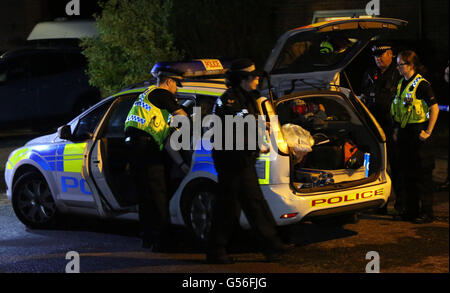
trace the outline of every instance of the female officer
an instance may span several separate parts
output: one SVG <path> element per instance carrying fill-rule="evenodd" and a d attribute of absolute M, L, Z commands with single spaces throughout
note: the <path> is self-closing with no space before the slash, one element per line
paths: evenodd
<path fill-rule="evenodd" d="M 402 77 L 398 84 L 396 96 L 391 106 L 391 113 L 394 119 L 394 140 L 398 141 L 399 168 L 401 179 L 399 187 L 405 201 L 405 211 L 401 213 L 403 219 L 419 223 L 428 223 L 433 221 L 433 194 L 432 171 L 434 167 L 434 159 L 430 145 L 430 138 L 438 117 L 439 109 L 430 83 L 422 77 L 419 73 L 423 68 L 416 53 L 412 51 L 403 51 L 398 54 L 397 61 L 397 68 Z"/>
<path fill-rule="evenodd" d="M 243 150 L 236 150 L 235 146 L 230 150 L 213 149 L 213 158 L 218 176 L 219 185 L 217 197 L 213 203 L 212 223 L 207 258 L 208 263 L 230 264 L 235 261 L 227 255 L 226 248 L 235 226 L 239 219 L 240 208 L 242 208 L 251 226 L 259 235 L 262 239 L 264 244 L 264 253 L 268 261 L 278 260 L 280 256 L 284 251 L 284 246 L 277 234 L 275 221 L 260 189 L 255 168 L 256 159 L 259 154 L 259 149 L 250 150 L 247 143 Z M 260 97 L 257 88 L 259 81 L 258 73 L 256 72 L 254 63 L 247 59 L 238 59 L 232 63 L 231 68 L 227 73 L 227 84 L 229 88 L 217 101 L 214 112 L 221 120 L 224 127 L 226 115 L 233 117 L 237 115 L 243 116 L 252 115 L 256 117 L 258 113 L 256 99 Z M 236 133 L 243 129 L 233 130 L 233 142 L 236 142 Z M 245 141 L 253 134 L 246 132 Z M 222 142 L 231 138 L 223 136 Z M 224 128 L 222 134 L 226 133 Z"/>

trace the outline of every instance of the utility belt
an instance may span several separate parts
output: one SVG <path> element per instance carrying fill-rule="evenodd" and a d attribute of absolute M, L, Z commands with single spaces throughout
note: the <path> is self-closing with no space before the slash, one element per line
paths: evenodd
<path fill-rule="evenodd" d="M 145 148 L 150 147 L 158 148 L 157 144 L 151 136 L 145 132 L 139 129 L 137 129 L 133 127 L 129 127 L 126 129 L 125 136 L 125 144 L 129 146 L 141 146 Z"/>
<path fill-rule="evenodd" d="M 138 144 L 149 143 L 153 141 L 151 137 L 149 136 L 127 136 L 125 139 L 125 143 L 128 145 Z"/>

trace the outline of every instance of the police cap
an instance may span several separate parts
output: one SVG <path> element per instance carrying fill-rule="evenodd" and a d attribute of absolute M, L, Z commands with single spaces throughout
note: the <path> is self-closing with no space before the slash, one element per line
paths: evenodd
<path fill-rule="evenodd" d="M 165 67 L 161 68 L 154 68 L 151 73 L 155 78 L 159 79 L 164 77 L 169 78 L 175 81 L 178 87 L 182 87 L 181 81 L 183 78 L 183 72 L 179 70 L 172 68 L 168 67 Z"/>
<path fill-rule="evenodd" d="M 381 44 L 377 44 L 373 45 L 371 49 L 373 57 L 374 56 L 380 56 L 385 52 L 388 50 L 392 50 L 392 45 L 391 45 L 387 43 L 379 43 Z"/>
<path fill-rule="evenodd" d="M 229 70 L 230 73 L 238 73 L 242 76 L 261 76 L 263 72 L 257 71 L 255 65 L 251 60 L 242 58 L 243 59 L 237 59 L 233 61 Z"/>

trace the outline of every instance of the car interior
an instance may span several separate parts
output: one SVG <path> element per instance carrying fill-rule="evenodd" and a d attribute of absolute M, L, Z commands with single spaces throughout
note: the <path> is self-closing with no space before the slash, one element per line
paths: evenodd
<path fill-rule="evenodd" d="M 291 150 L 291 178 L 301 189 L 308 189 L 347 182 L 351 180 L 355 181 L 367 178 L 364 163 L 364 153 L 370 153 L 370 162 L 368 176 L 378 174 L 381 166 L 381 161 L 378 142 L 374 136 L 352 108 L 341 96 L 309 95 L 311 96 L 289 99 L 277 105 L 277 110 L 281 127 L 288 124 L 297 125 L 308 131 L 314 140 L 312 151 L 301 156 L 294 156 Z"/>
<path fill-rule="evenodd" d="M 127 96 L 122 96 L 111 111 L 101 135 L 101 151 L 103 155 L 103 170 L 109 186 L 120 206 L 129 206 L 137 204 L 138 200 L 134 182 L 130 172 L 128 157 L 129 148 L 125 142 L 124 123 L 129 111 L 137 97 L 135 93 Z M 179 165 L 174 162 L 178 161 L 165 151 L 162 153 L 167 164 L 164 165 L 169 166 L 166 170 L 166 182 L 170 182 L 167 187 L 168 193 L 172 196 L 186 174 L 180 170 Z M 177 98 L 179 103 L 190 116 L 193 112 L 193 107 L 198 106 L 202 108 L 202 113 L 210 113 L 215 100 L 207 96 L 188 96 L 178 95 Z M 188 150 L 179 150 L 178 154 L 188 166 L 190 166 L 192 155 L 192 151 Z"/>

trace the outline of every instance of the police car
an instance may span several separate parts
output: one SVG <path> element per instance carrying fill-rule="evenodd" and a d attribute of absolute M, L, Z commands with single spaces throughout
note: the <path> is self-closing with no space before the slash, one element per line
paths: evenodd
<path fill-rule="evenodd" d="M 280 38 L 265 66 L 268 76 L 263 79 L 261 92 L 265 97 L 258 100 L 260 112 L 269 120 L 278 114 L 278 122 L 272 124 L 268 137 L 270 152 L 259 156 L 256 166 L 260 185 L 277 224 L 282 225 L 354 213 L 363 209 L 379 207 L 386 203 L 391 191 L 391 182 L 386 170 L 385 135 L 373 116 L 351 91 L 339 85 L 339 74 L 369 42 L 375 35 L 399 29 L 407 23 L 401 20 L 380 18 L 362 19 L 357 18 L 315 24 L 291 30 Z M 60 128 L 57 133 L 36 138 L 11 153 L 6 164 L 5 173 L 7 196 L 12 202 L 17 217 L 26 225 L 33 228 L 45 228 L 56 224 L 59 214 L 66 213 L 92 215 L 103 217 L 126 217 L 137 218 L 137 197 L 129 170 L 123 126 L 128 112 L 136 98 L 152 83 L 148 82 L 131 87 L 103 100 Z M 188 226 L 199 240 L 207 239 L 211 216 L 211 201 L 217 191 L 217 177 L 210 151 L 205 148 L 206 142 L 201 142 L 192 150 L 182 150 L 177 154 L 189 167 L 187 174 L 181 171 L 179 162 L 169 157 L 167 162 L 169 178 L 171 224 Z M 158 63 L 156 67 L 172 67 L 187 73 L 177 94 L 178 99 L 188 112 L 195 106 L 201 107 L 202 115 L 210 114 L 217 99 L 226 89 L 222 76 L 228 64 L 219 60 L 196 60 L 189 62 L 174 62 Z M 283 137 L 283 127 L 288 124 L 300 126 L 309 132 L 315 143 L 311 151 L 300 158 L 287 143 L 290 137 Z M 243 213 L 239 222 L 244 228 L 249 226 Z"/>

